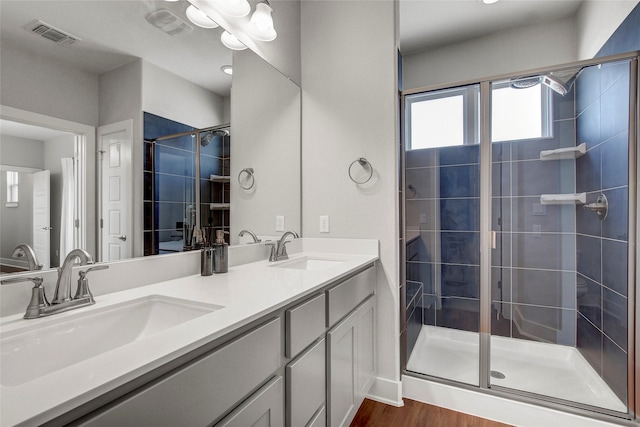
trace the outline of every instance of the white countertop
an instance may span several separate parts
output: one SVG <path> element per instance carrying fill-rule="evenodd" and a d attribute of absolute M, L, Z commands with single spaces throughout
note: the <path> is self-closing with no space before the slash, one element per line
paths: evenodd
<path fill-rule="evenodd" d="M 195 275 L 98 296 L 94 306 L 74 310 L 35 320 L 23 320 L 21 314 L 0 318 L 2 334 L 39 323 L 43 325 L 52 320 L 74 315 L 84 310 L 92 310 L 151 295 L 158 295 L 217 305 L 225 307 L 160 332 L 71 365 L 26 383 L 14 386 L 0 386 L 0 424 L 4 426 L 41 424 L 67 412 L 156 368 L 298 299 L 377 260 L 377 241 L 369 241 L 368 248 L 359 253 L 356 245 L 348 245 L 346 250 L 331 253 L 331 245 L 324 244 L 303 246 L 303 252 L 290 255 L 290 260 L 306 257 L 339 259 L 345 261 L 326 270 L 311 271 L 275 268 L 266 260 L 230 267 L 228 273 L 209 276 Z M 0 369 L 10 369 L 7 365 Z"/>

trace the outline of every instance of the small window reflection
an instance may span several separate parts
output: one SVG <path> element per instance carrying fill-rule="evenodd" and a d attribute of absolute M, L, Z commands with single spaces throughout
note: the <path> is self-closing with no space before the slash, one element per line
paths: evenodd
<path fill-rule="evenodd" d="M 17 171 L 6 171 L 7 183 L 7 207 L 12 207 L 17 206 L 19 199 L 19 175 Z"/>

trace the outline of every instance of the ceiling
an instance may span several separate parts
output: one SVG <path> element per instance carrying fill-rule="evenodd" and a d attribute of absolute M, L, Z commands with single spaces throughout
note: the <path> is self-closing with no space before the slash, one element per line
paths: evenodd
<path fill-rule="evenodd" d="M 167 35 L 147 22 L 144 17 L 157 9 L 169 9 L 185 19 L 185 11 L 189 3 L 185 0 L 170 2 L 159 0 L 0 0 L 0 41 L 38 55 L 45 55 L 68 63 L 97 74 L 109 71 L 134 60 L 141 58 L 223 96 L 228 96 L 230 92 L 231 78 L 219 71 L 221 66 L 231 64 L 233 54 L 219 42 L 221 29 L 204 29 L 194 26 L 192 31 L 174 36 Z M 555 1 L 547 0 L 503 0 L 491 5 L 485 5 L 479 0 L 400 0 L 400 33 L 402 54 L 429 49 L 519 26 L 551 20 L 575 14 L 581 2 L 572 0 Z M 37 18 L 82 40 L 71 47 L 63 47 L 26 31 L 25 26 Z"/>
<path fill-rule="evenodd" d="M 406 55 L 417 51 L 426 50 L 514 28 L 553 20 L 575 15 L 582 1 L 574 0 L 555 1 L 551 0 L 501 0 L 493 4 L 485 4 L 480 0 L 400 0 L 400 44 L 402 53 Z"/>
<path fill-rule="evenodd" d="M 189 4 L 186 0 L 177 2 L 153 0 L 0 0 L 0 41 L 38 55 L 48 56 L 97 74 L 112 70 L 139 58 L 185 78 L 222 96 L 228 96 L 230 92 L 231 77 L 219 71 L 221 66 L 231 64 L 233 54 L 220 43 L 221 28 L 206 30 L 193 25 L 191 31 L 173 36 L 166 34 L 147 22 L 145 16 L 159 9 L 170 9 L 187 22 L 185 11 Z M 25 26 L 37 19 L 82 40 L 70 47 L 61 46 L 25 30 Z"/>

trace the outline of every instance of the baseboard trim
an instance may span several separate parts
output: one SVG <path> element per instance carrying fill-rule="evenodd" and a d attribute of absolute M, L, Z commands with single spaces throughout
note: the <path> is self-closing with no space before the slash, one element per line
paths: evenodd
<path fill-rule="evenodd" d="M 404 403 L 402 399 L 402 382 L 400 381 L 391 380 L 379 377 L 376 377 L 370 390 L 367 396 L 369 399 L 390 405 L 398 407 L 404 406 Z"/>

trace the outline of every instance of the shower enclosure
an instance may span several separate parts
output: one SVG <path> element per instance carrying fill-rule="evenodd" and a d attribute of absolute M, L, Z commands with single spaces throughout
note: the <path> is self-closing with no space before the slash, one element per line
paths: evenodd
<path fill-rule="evenodd" d="M 404 141 L 403 190 L 405 283 L 401 290 L 405 373 L 574 411 L 630 418 L 635 410 L 634 381 L 636 243 L 638 58 L 637 53 L 575 63 L 450 87 L 403 92 Z"/>
<path fill-rule="evenodd" d="M 230 136 L 228 124 L 201 129 L 197 129 L 145 112 L 144 214 L 144 255 L 151 255 L 186 251 L 200 248 L 202 240 L 209 244 L 216 228 L 229 232 Z"/>

